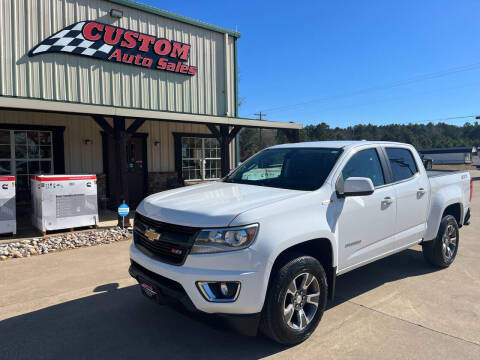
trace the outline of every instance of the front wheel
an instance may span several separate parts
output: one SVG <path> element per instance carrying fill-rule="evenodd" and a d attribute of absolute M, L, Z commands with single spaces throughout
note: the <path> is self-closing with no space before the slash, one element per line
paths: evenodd
<path fill-rule="evenodd" d="M 260 326 L 261 331 L 267 336 L 277 342 L 290 345 L 297 344 L 307 339 L 313 332 L 321 319 L 326 306 L 328 287 L 324 269 L 317 259 L 309 256 L 298 256 L 284 264 L 276 274 L 272 274 L 272 278 L 268 290 Z"/>
<path fill-rule="evenodd" d="M 453 262 L 457 254 L 459 241 L 459 229 L 455 218 L 451 215 L 446 215 L 441 222 L 437 236 L 434 240 L 423 243 L 422 248 L 423 253 L 426 260 L 433 265 L 443 268 L 450 266 Z"/>

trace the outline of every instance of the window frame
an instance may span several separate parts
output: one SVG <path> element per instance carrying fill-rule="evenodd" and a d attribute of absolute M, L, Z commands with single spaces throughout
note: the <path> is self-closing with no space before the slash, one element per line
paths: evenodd
<path fill-rule="evenodd" d="M 353 157 L 362 151 L 370 150 L 374 150 L 376 152 L 384 178 L 384 184 L 373 187 L 377 189 L 390 185 L 392 179 L 390 169 L 385 165 L 387 165 L 384 152 L 382 151 L 381 147 L 377 146 L 370 146 L 372 147 L 361 148 L 355 149 L 345 161 L 345 162 L 341 167 L 339 174 L 335 183 L 337 183 L 341 176 L 344 181 L 347 179 L 343 179 L 343 171 Z"/>
<path fill-rule="evenodd" d="M 221 179 L 221 168 L 215 168 L 220 171 L 220 177 L 210 178 L 206 177 L 207 170 L 206 166 L 207 160 L 220 161 L 221 166 L 221 152 L 219 157 L 206 157 L 206 139 L 213 139 L 217 141 L 218 145 L 218 150 L 221 151 L 220 146 L 218 139 L 213 136 L 209 136 L 209 134 L 179 134 L 179 139 L 180 153 L 177 155 L 180 159 L 180 167 L 179 169 L 182 177 L 186 182 L 205 181 L 213 181 Z M 188 138 L 195 139 L 199 139 L 201 142 L 201 154 L 200 159 L 193 158 L 189 157 L 183 158 L 183 140 Z M 199 167 L 200 174 L 200 178 L 196 179 L 184 179 L 184 170 L 183 161 L 185 160 L 200 161 L 200 169 Z"/>
<path fill-rule="evenodd" d="M 382 152 L 386 162 L 390 176 L 391 181 L 390 181 L 389 185 L 393 185 L 405 182 L 410 181 L 420 176 L 421 172 L 421 168 L 418 163 L 418 161 L 411 149 L 407 147 L 385 145 L 381 147 Z M 414 161 L 417 171 L 415 174 L 405 179 L 400 180 L 396 181 L 395 180 L 392 167 L 391 166 L 389 156 L 388 158 L 387 148 L 395 149 L 399 149 L 409 151 Z M 422 162 L 422 166 L 423 168 L 423 164 Z"/>
<path fill-rule="evenodd" d="M 55 170 L 54 153 L 54 147 L 53 138 L 54 134 L 52 130 L 42 130 L 20 129 L 21 130 L 14 129 L 2 128 L 0 131 L 9 133 L 9 138 L 10 144 L 0 144 L 4 146 L 10 146 L 10 158 L 0 158 L 0 161 L 5 162 L 10 161 L 10 175 L 16 177 L 21 176 L 25 176 L 29 179 L 34 173 L 30 172 L 29 163 L 35 161 L 39 163 L 37 168 L 41 169 L 41 161 L 50 162 L 50 172 L 47 174 L 54 174 Z M 49 133 L 50 137 L 50 144 L 45 145 L 37 144 L 38 148 L 38 156 L 30 159 L 28 137 L 29 133 L 36 133 L 38 137 L 42 133 Z M 23 146 L 15 142 L 15 133 L 25 133 L 25 145 L 26 157 L 17 157 L 16 152 L 16 146 Z M 18 173 L 17 167 L 17 163 L 22 161 L 27 163 L 27 173 Z M 45 158 L 41 158 L 41 147 L 50 147 L 50 156 Z"/>
<path fill-rule="evenodd" d="M 52 134 L 52 146 L 53 168 L 53 172 L 56 174 L 65 174 L 65 157 L 64 134 L 66 128 L 65 126 L 49 125 L 39 125 L 28 123 L 11 123 L 8 122 L 0 124 L 0 130 L 17 131 L 50 131 Z M 17 189 L 17 203 L 25 204 L 30 202 L 30 191 L 27 190 L 28 196 L 22 200 L 19 196 L 18 187 Z"/>

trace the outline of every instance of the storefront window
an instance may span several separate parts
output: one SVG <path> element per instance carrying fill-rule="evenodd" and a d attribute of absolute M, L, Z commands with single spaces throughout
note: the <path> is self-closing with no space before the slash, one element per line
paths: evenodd
<path fill-rule="evenodd" d="M 221 178 L 221 167 L 220 146 L 218 140 L 214 138 L 186 137 L 182 137 L 182 172 L 184 180 L 209 180 Z"/>
<path fill-rule="evenodd" d="M 52 131 L 32 131 L 0 130 L 0 175 L 16 175 L 17 192 L 27 192 L 29 189 L 29 176 L 33 174 L 53 174 Z"/>

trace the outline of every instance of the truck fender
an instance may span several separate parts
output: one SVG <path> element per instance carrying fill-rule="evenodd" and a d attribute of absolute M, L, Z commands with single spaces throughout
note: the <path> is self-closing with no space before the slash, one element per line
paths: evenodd
<path fill-rule="evenodd" d="M 464 210 L 463 205 L 463 198 L 461 190 L 458 186 L 451 186 L 442 190 L 442 192 L 437 193 L 432 197 L 429 216 L 427 220 L 427 228 L 424 237 L 424 241 L 429 241 L 433 239 L 437 236 L 438 230 L 442 219 L 442 215 L 449 206 L 456 204 L 460 204 L 460 217 L 459 226 L 462 226 Z"/>
<path fill-rule="evenodd" d="M 270 255 L 266 268 L 263 288 L 264 292 L 263 297 L 265 298 L 268 287 L 276 261 L 289 250 L 294 251 L 296 250 L 301 251 L 303 246 L 307 244 L 314 244 L 321 241 L 325 243 L 329 243 L 331 253 L 329 263 L 323 263 L 323 265 L 327 274 L 327 279 L 329 283 L 329 298 L 333 298 L 335 285 L 337 261 L 337 250 L 336 241 L 332 238 L 332 234 L 327 232 L 319 234 L 314 237 L 307 237 L 290 239 L 281 243 Z M 311 255 L 314 257 L 319 257 L 314 254 L 304 253 L 307 255 Z"/>

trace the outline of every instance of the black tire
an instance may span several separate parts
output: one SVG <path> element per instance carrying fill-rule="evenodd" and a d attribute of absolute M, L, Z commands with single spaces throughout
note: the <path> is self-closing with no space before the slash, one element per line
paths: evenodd
<path fill-rule="evenodd" d="M 459 229 L 455 218 L 451 215 L 445 215 L 442 219 L 437 236 L 434 240 L 426 242 L 422 244 L 422 249 L 424 257 L 429 263 L 438 267 L 445 268 L 451 265 L 455 259 L 458 250 L 459 240 Z M 454 248 L 452 243 L 454 237 Z M 448 241 L 445 237 L 449 237 Z"/>
<path fill-rule="evenodd" d="M 321 319 L 327 303 L 328 286 L 325 272 L 319 261 L 313 257 L 296 254 L 284 263 L 276 273 L 272 274 L 261 318 L 260 329 L 266 336 L 281 344 L 292 345 L 300 343 L 307 339 L 313 332 Z M 299 285 L 294 288 L 299 292 L 298 297 L 304 292 L 302 303 L 297 304 L 297 296 L 292 295 L 292 287 L 295 282 Z M 285 308 L 294 309 L 290 321 L 285 320 L 284 313 Z M 312 279 L 309 286 L 303 290 L 304 278 L 306 283 L 311 279 L 308 274 L 312 275 L 316 280 Z M 302 326 L 306 324 L 303 328 L 293 328 L 297 322 Z M 312 302 L 318 302 L 316 309 Z M 319 295 L 317 300 L 316 292 L 318 288 Z M 305 316 L 298 315 L 302 312 Z M 301 309 L 297 310 L 296 305 Z"/>

